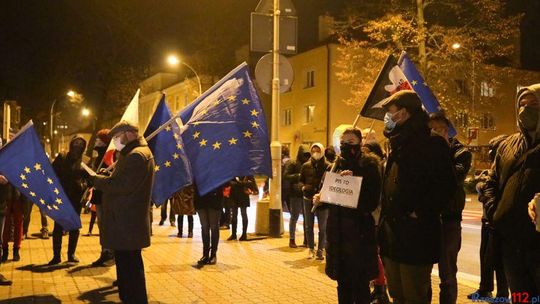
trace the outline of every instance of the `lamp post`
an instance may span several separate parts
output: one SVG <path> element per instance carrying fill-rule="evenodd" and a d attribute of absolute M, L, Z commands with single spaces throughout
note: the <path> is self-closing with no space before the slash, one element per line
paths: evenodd
<path fill-rule="evenodd" d="M 181 64 L 187 67 L 187 68 L 191 70 L 196 77 L 198 82 L 198 86 L 199 96 L 202 95 L 202 85 L 201 80 L 198 74 L 193 67 L 192 67 L 183 61 L 182 61 L 175 55 L 169 55 L 167 58 L 167 63 L 171 66 L 176 67 L 180 64 Z"/>
<path fill-rule="evenodd" d="M 54 128 L 54 108 L 56 104 L 57 100 L 58 99 L 54 99 L 51 105 L 50 110 L 50 127 L 49 125 L 50 137 L 51 157 L 55 157 L 54 144 L 54 135 L 56 134 Z M 72 90 L 69 90 L 66 94 L 70 99 L 74 100 L 79 94 Z"/>
<path fill-rule="evenodd" d="M 472 56 L 471 54 L 472 68 L 472 74 L 471 81 L 472 85 L 471 98 L 472 99 L 471 106 L 471 115 L 474 120 L 475 112 L 475 94 L 476 84 L 475 65 L 476 61 L 473 54 Z M 461 48 L 471 51 L 471 50 L 467 48 L 462 46 L 461 44 L 456 42 L 457 43 L 452 44 L 452 49 L 456 50 L 456 51 L 460 49 Z"/>

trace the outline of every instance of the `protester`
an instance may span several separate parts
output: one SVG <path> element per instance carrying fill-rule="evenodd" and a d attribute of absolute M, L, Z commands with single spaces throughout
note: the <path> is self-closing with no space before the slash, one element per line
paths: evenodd
<path fill-rule="evenodd" d="M 450 138 L 448 134 L 451 123 L 442 113 L 434 113 L 430 115 L 429 126 L 436 135 L 440 135 L 448 143 L 453 160 L 454 172 L 456 176 L 457 184 L 457 188 L 454 196 L 448 205 L 443 209 L 441 218 L 442 222 L 441 231 L 441 248 L 438 266 L 440 281 L 440 290 L 439 301 L 441 304 L 450 303 L 456 303 L 458 294 L 457 273 L 457 260 L 459 251 L 461 247 L 461 230 L 462 212 L 464 208 L 466 197 L 464 187 L 464 181 L 471 166 L 472 158 L 472 153 L 455 138 Z"/>
<path fill-rule="evenodd" d="M 174 213 L 178 215 L 178 232 L 177 236 L 182 239 L 183 235 L 183 219 L 186 215 L 188 219 L 188 238 L 193 238 L 193 230 L 194 222 L 193 215 L 195 215 L 195 211 L 194 202 L 195 191 L 194 186 L 190 185 L 183 188 L 179 191 L 175 193 L 171 199 L 171 206 Z"/>
<path fill-rule="evenodd" d="M 53 162 L 52 166 L 76 213 L 80 216 L 82 208 L 82 200 L 87 184 L 86 180 L 87 174 L 81 167 L 82 157 L 86 147 L 86 140 L 76 134 L 70 142 L 68 153 L 60 153 Z M 53 233 L 53 259 L 47 264 L 52 265 L 58 265 L 61 261 L 61 257 L 62 239 L 64 228 L 57 222 L 55 222 Z M 77 245 L 79 236 L 79 229 L 69 231 L 68 252 L 68 262 L 74 263 L 78 263 L 79 259 L 75 255 Z"/>
<path fill-rule="evenodd" d="M 487 197 L 486 188 L 490 180 L 480 182 L 475 186 L 478 193 L 478 200 L 483 206 L 483 210 L 481 232 L 480 255 L 480 282 L 478 290 L 468 295 L 467 299 L 480 298 L 492 298 L 492 292 L 494 289 L 494 272 L 496 273 L 497 291 L 496 298 L 508 298 L 508 285 L 502 264 L 502 248 L 498 237 L 493 226 L 489 221 L 487 215 L 488 211 L 486 207 Z M 489 141 L 489 151 L 488 155 L 491 162 L 493 162 L 495 158 L 497 150 L 501 142 L 506 139 L 507 135 L 501 135 L 494 138 Z M 489 179 L 490 172 L 486 175 Z"/>
<path fill-rule="evenodd" d="M 16 187 L 9 183 L 8 182 L 7 189 L 6 198 L 7 205 L 5 211 L 5 223 L 2 231 L 3 237 L 2 248 L 3 250 L 1 262 L 7 262 L 9 251 L 9 241 L 11 237 L 11 233 L 13 230 L 13 261 L 20 261 L 20 252 L 23 236 L 23 206 L 28 199 L 22 195 Z"/>
<path fill-rule="evenodd" d="M 500 144 L 492 169 L 491 181 L 486 188 L 487 200 L 486 204 L 488 219 L 494 226 L 501 239 L 502 257 L 505 274 L 512 294 L 526 294 L 532 296 L 540 295 L 540 264 L 538 260 L 540 253 L 540 232 L 537 232 L 527 213 L 529 203 L 540 190 L 540 83 L 519 89 L 517 96 L 516 104 L 519 132 L 511 135 Z"/>
<path fill-rule="evenodd" d="M 215 265 L 217 262 L 217 253 L 219 241 L 219 220 L 223 202 L 223 187 L 221 186 L 202 196 L 195 189 L 195 207 L 201 223 L 201 231 L 203 243 L 203 257 L 196 263 L 200 266 L 207 265 Z"/>
<path fill-rule="evenodd" d="M 120 155 L 113 172 L 110 176 L 98 175 L 91 178 L 95 189 L 102 191 L 102 206 L 101 243 L 104 248 L 109 248 L 114 250 L 117 274 L 117 283 L 121 300 L 126 303 L 148 303 L 147 298 L 144 267 L 141 250 L 150 246 L 150 207 L 155 165 L 153 155 L 144 138 L 139 135 L 137 127 L 126 121 L 120 121 L 111 129 L 109 134 L 113 139 L 116 149 L 120 151 Z"/>
<path fill-rule="evenodd" d="M 309 250 L 308 259 L 313 259 L 324 260 L 323 251 L 326 245 L 326 226 L 328 215 L 328 208 L 327 204 L 318 205 L 313 212 L 313 195 L 319 192 L 321 181 L 325 172 L 329 169 L 330 165 L 325 159 L 323 154 L 324 146 L 319 143 L 315 143 L 310 146 L 311 158 L 303 164 L 301 168 L 299 181 L 302 191 L 304 206 L 304 216 L 306 233 Z M 316 215 L 318 226 L 318 248 L 316 253 L 314 247 L 314 219 Z"/>
<path fill-rule="evenodd" d="M 300 174 L 302 166 L 310 158 L 309 147 L 306 145 L 300 145 L 298 149 L 297 155 L 295 160 L 291 160 L 286 164 L 283 179 L 287 181 L 290 184 L 288 193 L 290 218 L 289 225 L 289 248 L 297 248 L 297 245 L 295 241 L 295 237 L 296 227 L 299 216 L 302 212 L 303 208 L 303 201 L 302 186 L 300 183 Z M 305 215 L 304 218 L 304 244 L 307 244 L 305 224 Z"/>
<path fill-rule="evenodd" d="M 96 139 L 93 150 L 96 151 L 97 155 L 93 162 L 93 169 L 98 171 L 100 167 L 103 168 L 107 167 L 103 160 L 111 140 L 110 131 L 109 129 L 100 129 L 96 135 Z M 103 195 L 102 191 L 94 189 L 92 191 L 92 198 L 90 202 L 95 208 L 95 212 L 100 233 L 100 242 L 102 245 L 102 227 L 103 209 L 102 205 Z M 107 262 L 114 260 L 114 254 L 112 250 L 102 246 L 100 255 L 98 259 L 91 264 L 95 267 L 105 266 Z"/>
<path fill-rule="evenodd" d="M 383 180 L 383 194 L 381 218 L 379 233 L 381 255 L 383 259 L 390 294 L 396 303 L 431 303 L 431 273 L 433 264 L 438 262 L 440 250 L 440 218 L 442 209 L 448 205 L 450 199 L 454 196 L 456 185 L 450 148 L 445 140 L 439 136 L 431 136 L 428 124 L 428 115 L 423 109 L 419 97 L 413 91 L 400 91 L 388 98 L 383 105 L 386 111 L 384 135 L 389 139 L 391 149 L 388 159 Z"/>
<path fill-rule="evenodd" d="M 5 217 L 5 213 L 7 206 L 7 202 L 8 180 L 2 175 L 0 175 L 0 239 L 0 243 L 3 243 L 3 233 L 1 233 L 4 229 Z M 9 280 L 4 276 L 0 272 L 0 286 L 7 286 L 12 285 L 12 281 Z M 3 252 L 0 252 L 0 261 L 3 257 Z M 1 148 L 1 142 L 0 145 Z"/>
<path fill-rule="evenodd" d="M 250 195 L 255 195 L 259 193 L 253 176 L 243 176 L 241 177 L 236 177 L 228 183 L 231 185 L 231 198 L 234 204 L 232 211 L 232 215 L 231 219 L 232 223 L 231 232 L 231 236 L 227 240 L 229 241 L 238 239 L 237 238 L 238 209 L 241 209 L 242 223 L 242 234 L 239 240 L 242 241 L 246 241 L 247 239 L 248 218 L 247 213 L 247 209 L 250 205 Z"/>
<path fill-rule="evenodd" d="M 336 159 L 336 152 L 333 146 L 327 146 L 324 151 L 324 155 L 326 159 L 329 163 L 334 163 L 334 162 Z"/>
<path fill-rule="evenodd" d="M 338 303 L 370 303 L 370 281 L 378 275 L 378 260 L 374 220 L 371 213 L 379 203 L 381 184 L 381 178 L 380 163 L 376 156 L 362 153 L 361 149 L 362 135 L 360 129 L 351 127 L 345 130 L 341 137 L 340 149 L 341 153 L 332 167 L 332 171 L 343 175 L 362 176 L 362 184 L 357 208 L 353 209 L 329 204 L 329 210 L 327 230 L 327 252 L 326 273 L 331 279 L 338 280 Z M 320 194 L 316 194 L 313 199 L 315 205 L 320 205 Z"/>

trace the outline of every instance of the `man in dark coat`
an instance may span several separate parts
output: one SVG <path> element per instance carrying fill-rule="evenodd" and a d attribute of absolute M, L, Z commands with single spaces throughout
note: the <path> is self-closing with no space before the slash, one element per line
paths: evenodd
<path fill-rule="evenodd" d="M 83 195 L 87 186 L 87 179 L 88 175 L 81 166 L 82 159 L 87 143 L 85 139 L 77 135 L 75 135 L 70 142 L 68 153 L 62 153 L 57 156 L 53 162 L 52 166 L 60 181 L 60 182 L 76 213 L 80 215 L 82 208 L 82 202 Z M 59 223 L 55 222 L 53 233 L 53 250 L 54 254 L 52 259 L 48 265 L 55 265 L 61 263 L 61 256 L 62 238 L 64 229 Z M 78 263 L 79 261 L 75 254 L 79 236 L 79 229 L 69 231 L 68 254 L 68 262 L 74 263 Z"/>
<path fill-rule="evenodd" d="M 342 135 L 340 148 L 341 154 L 336 160 L 331 171 L 345 175 L 362 176 L 362 185 L 357 209 L 348 208 L 335 205 L 329 205 L 329 212 L 327 230 L 326 274 L 338 282 L 338 297 L 339 303 L 369 303 L 370 299 L 369 281 L 378 276 L 378 259 L 374 220 L 371 214 L 377 207 L 379 203 L 381 186 L 380 161 L 375 155 L 361 152 L 362 132 L 357 128 L 348 128 Z M 320 201 L 319 194 L 314 197 L 314 203 Z"/>
<path fill-rule="evenodd" d="M 472 153 L 455 138 L 450 138 L 448 134 L 450 125 L 449 121 L 441 112 L 430 114 L 430 127 L 433 133 L 440 136 L 447 142 L 450 147 L 455 172 L 457 181 L 457 188 L 454 197 L 450 202 L 443 210 L 441 218 L 442 222 L 441 231 L 441 249 L 439 263 L 440 290 L 439 301 L 441 304 L 452 303 L 456 303 L 458 294 L 457 273 L 457 260 L 459 251 L 461 247 L 461 228 L 462 212 L 464 208 L 466 196 L 464 188 L 464 181 L 471 166 L 472 158 Z"/>
<path fill-rule="evenodd" d="M 138 128 L 126 121 L 121 121 L 111 129 L 110 134 L 120 155 L 113 172 L 110 176 L 98 175 L 91 178 L 94 188 L 103 192 L 102 203 L 102 229 L 101 246 L 114 250 L 117 272 L 117 282 L 121 300 L 126 303 L 147 303 L 144 267 L 141 252 L 142 248 L 150 247 L 150 220 L 151 194 L 154 176 L 155 165 L 153 156 L 145 140 L 138 133 Z"/>
<path fill-rule="evenodd" d="M 384 135 L 390 140 L 390 150 L 383 180 L 383 195 L 380 226 L 379 230 L 380 246 L 388 282 L 389 293 L 397 303 L 431 303 L 431 271 L 434 263 L 438 263 L 440 248 L 441 212 L 448 204 L 455 192 L 456 180 L 453 170 L 453 164 L 449 146 L 441 136 L 431 136 L 428 124 L 429 115 L 423 110 L 419 97 L 412 91 L 400 91 L 387 99 L 384 103 L 386 111 Z"/>
<path fill-rule="evenodd" d="M 289 235 L 290 239 L 289 244 L 289 248 L 298 248 L 295 239 L 296 225 L 300 214 L 302 213 L 303 205 L 303 201 L 300 180 L 300 173 L 302 166 L 310 157 L 309 146 L 305 145 L 300 145 L 297 154 L 296 159 L 290 161 L 284 166 L 286 167 L 283 179 L 288 182 L 290 186 L 288 194 L 289 202 L 290 221 L 289 222 Z M 304 222 L 304 244 L 307 244 L 305 236 L 305 219 Z"/>
<path fill-rule="evenodd" d="M 517 119 L 520 132 L 511 135 L 502 142 L 498 149 L 492 169 L 491 181 L 486 189 L 488 197 L 486 204 L 488 219 L 495 227 L 496 231 L 501 238 L 503 251 L 502 256 L 504 270 L 512 293 L 521 297 L 512 300 L 522 302 L 525 294 L 529 297 L 540 295 L 540 232 L 535 231 L 535 224 L 530 221 L 528 214 L 528 204 L 540 190 L 540 83 L 522 89 L 517 93 L 516 107 L 518 115 Z"/>
<path fill-rule="evenodd" d="M 258 191 L 254 176 L 242 176 L 240 177 L 236 177 L 230 181 L 231 190 L 231 198 L 233 202 L 231 222 L 231 235 L 228 239 L 229 241 L 237 239 L 238 210 L 240 207 L 242 219 L 242 234 L 239 240 L 242 241 L 247 241 L 247 236 L 248 220 L 247 209 L 250 205 L 250 194 L 258 194 Z"/>

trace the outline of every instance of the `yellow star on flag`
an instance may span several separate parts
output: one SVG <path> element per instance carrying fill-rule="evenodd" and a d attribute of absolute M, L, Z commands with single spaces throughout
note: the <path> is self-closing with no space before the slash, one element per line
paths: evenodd
<path fill-rule="evenodd" d="M 244 132 L 243 133 L 244 137 L 249 138 L 251 138 L 252 134 L 250 131 L 246 131 Z"/>
<path fill-rule="evenodd" d="M 182 145 L 179 143 L 177 143 L 176 148 L 180 150 L 181 148 L 182 150 Z"/>
<path fill-rule="evenodd" d="M 56 210 L 59 210 L 59 208 L 55 205 L 51 206 Z"/>
<path fill-rule="evenodd" d="M 27 187 L 28 189 L 28 184 L 24 183 L 22 183 L 22 187 L 26 189 Z"/>
<path fill-rule="evenodd" d="M 37 163 L 34 165 L 34 167 L 36 171 L 41 170 L 41 164 Z"/>
<path fill-rule="evenodd" d="M 62 204 L 63 203 L 61 199 L 59 198 L 58 197 L 55 201 L 59 204 Z"/>
<path fill-rule="evenodd" d="M 232 138 L 228 141 L 230 145 L 235 145 L 236 144 L 238 140 L 237 139 L 233 137 L 234 138 Z"/>
<path fill-rule="evenodd" d="M 214 150 L 220 149 L 221 145 L 221 143 L 217 141 L 212 145 Z"/>
<path fill-rule="evenodd" d="M 50 210 L 52 210 L 52 207 L 49 205 L 47 205 L 47 208 Z"/>
<path fill-rule="evenodd" d="M 51 178 L 48 178 L 47 181 L 49 184 L 53 184 L 53 182 Z"/>
<path fill-rule="evenodd" d="M 251 115 L 257 117 L 259 113 L 258 113 L 255 109 L 251 111 Z"/>
<path fill-rule="evenodd" d="M 166 131 L 170 131 L 173 129 L 169 126 L 168 126 L 166 127 L 165 128 Z"/>
<path fill-rule="evenodd" d="M 251 123 L 252 127 L 254 128 L 258 128 L 259 126 L 259 124 L 255 121 Z"/>
<path fill-rule="evenodd" d="M 179 158 L 179 154 L 178 153 L 174 153 L 173 156 L 174 159 L 178 159 Z"/>
<path fill-rule="evenodd" d="M 246 98 L 245 97 L 242 101 L 242 104 L 247 105 L 251 102 Z"/>
<path fill-rule="evenodd" d="M 203 139 L 199 142 L 201 147 L 208 145 L 207 144 L 207 140 L 205 139 Z"/>
<path fill-rule="evenodd" d="M 25 166 L 24 171 L 27 173 L 31 173 L 31 172 L 30 168 L 26 167 Z"/>
<path fill-rule="evenodd" d="M 418 83 L 416 80 L 414 80 L 410 83 L 414 86 Z"/>
<path fill-rule="evenodd" d="M 26 176 L 23 174 L 21 174 L 20 177 L 22 180 L 26 180 Z"/>
<path fill-rule="evenodd" d="M 37 196 L 36 195 L 35 192 L 30 191 L 32 192 L 28 193 L 33 197 Z"/>
<path fill-rule="evenodd" d="M 229 101 L 235 101 L 237 97 L 238 96 L 232 95 L 227 98 Z"/>
<path fill-rule="evenodd" d="M 166 166 L 164 167 L 171 167 L 171 162 L 170 161 L 166 161 L 164 165 Z"/>
<path fill-rule="evenodd" d="M 160 170 L 160 166 L 158 165 L 156 165 L 154 169 L 155 172 L 158 172 Z"/>
<path fill-rule="evenodd" d="M 174 134 L 173 136 L 177 141 L 179 139 L 179 135 L 178 134 Z"/>
<path fill-rule="evenodd" d="M 44 205 L 45 205 L 45 201 L 42 199 L 40 199 L 39 202 Z"/>
<path fill-rule="evenodd" d="M 57 194 L 58 196 L 59 192 L 58 188 L 55 188 L 54 190 L 55 194 Z"/>
<path fill-rule="evenodd" d="M 198 131 L 197 131 L 192 135 L 194 139 L 200 138 L 199 137 L 201 133 Z"/>

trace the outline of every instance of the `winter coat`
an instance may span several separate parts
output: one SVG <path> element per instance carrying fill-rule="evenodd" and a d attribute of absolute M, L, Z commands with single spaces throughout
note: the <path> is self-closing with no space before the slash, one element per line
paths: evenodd
<path fill-rule="evenodd" d="M 152 153 L 144 139 L 141 137 L 129 143 L 122 149 L 114 170 L 111 176 L 96 175 L 93 180 L 95 188 L 103 192 L 102 208 L 103 214 L 102 218 L 101 245 L 106 248 L 117 250 L 138 250 L 150 246 L 150 218 L 151 196 L 155 165 Z"/>
<path fill-rule="evenodd" d="M 493 225 L 507 246 L 524 249 L 540 250 L 540 233 L 535 231 L 535 225 L 528 216 L 528 204 L 536 193 L 540 192 L 540 138 L 533 139 L 527 131 L 520 125 L 520 132 L 508 136 L 499 146 L 492 168 L 490 178 L 491 182 L 487 184 L 485 193 L 488 197 L 486 205 L 488 219 Z M 540 84 L 525 89 L 531 90 L 540 101 Z M 539 119 L 537 130 L 540 129 L 540 121 Z M 518 99 L 515 106 L 518 107 Z"/>
<path fill-rule="evenodd" d="M 175 214 L 182 215 L 195 215 L 194 197 L 195 199 L 195 189 L 193 185 L 189 185 L 176 192 L 171 199 L 171 207 Z"/>
<path fill-rule="evenodd" d="M 448 205 L 448 206 L 443 209 L 442 215 L 442 219 L 445 220 L 462 221 L 462 214 L 465 204 L 466 196 L 464 188 L 464 182 L 468 172 L 470 170 L 472 159 L 472 153 L 456 139 L 452 138 L 450 141 L 450 149 L 453 161 L 454 172 L 456 176 L 457 186 L 455 194 L 453 198 Z"/>
<path fill-rule="evenodd" d="M 61 183 L 62 187 L 76 212 L 80 214 L 83 206 L 82 199 L 87 187 L 87 182 L 88 174 L 80 165 L 82 158 L 73 155 L 71 151 L 72 151 L 73 142 L 78 139 L 82 139 L 86 148 L 86 142 L 82 137 L 74 136 L 70 143 L 70 152 L 59 154 L 53 161 L 52 166 Z"/>
<path fill-rule="evenodd" d="M 408 119 L 402 126 L 396 126 L 392 132 L 385 131 L 385 135 L 390 139 L 391 152 L 388 158 L 383 180 L 383 194 L 379 235 L 381 255 L 400 263 L 419 265 L 433 264 L 438 262 L 441 230 L 441 213 L 455 194 L 456 182 L 450 150 L 445 140 L 439 136 L 430 136 L 430 130 L 427 125 L 428 115 L 421 111 Z"/>
<path fill-rule="evenodd" d="M 242 177 L 238 177 L 230 181 L 231 191 L 231 199 L 234 203 L 234 207 L 250 207 L 250 193 L 254 194 L 258 194 L 258 191 L 255 180 L 253 176 L 244 176 Z"/>
<path fill-rule="evenodd" d="M 319 192 L 321 184 L 321 181 L 325 173 L 325 172 L 329 170 L 331 165 L 323 158 L 316 160 L 312 158 L 308 161 L 302 165 L 301 169 L 300 174 L 299 186 L 301 186 L 304 199 L 312 200 L 314 194 Z"/>
<path fill-rule="evenodd" d="M 286 165 L 285 172 L 283 178 L 285 180 L 290 184 L 288 196 L 291 198 L 302 198 L 302 187 L 300 183 L 300 172 L 303 164 L 311 158 L 305 154 L 310 154 L 308 145 L 299 145 L 297 156 L 295 160 L 290 160 Z"/>
<path fill-rule="evenodd" d="M 371 212 L 376 209 L 380 199 L 381 181 L 380 161 L 374 154 L 363 154 L 358 162 L 349 162 L 339 156 L 331 170 L 338 173 L 345 170 L 351 170 L 354 176 L 363 176 L 362 186 L 357 209 L 348 208 L 335 205 L 329 205 L 329 213 L 327 225 L 327 253 L 326 272 L 329 277 L 336 280 L 343 280 L 364 281 L 374 279 L 378 274 L 378 258 L 375 225 Z"/>
<path fill-rule="evenodd" d="M 202 196 L 199 193 L 195 185 L 195 210 L 205 209 L 209 209 L 222 210 L 223 206 L 223 185 L 210 192 Z"/>

